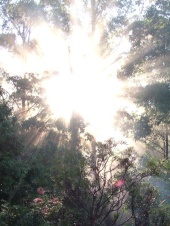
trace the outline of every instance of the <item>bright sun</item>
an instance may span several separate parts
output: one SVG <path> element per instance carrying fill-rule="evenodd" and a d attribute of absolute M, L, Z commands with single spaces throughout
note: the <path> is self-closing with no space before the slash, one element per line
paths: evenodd
<path fill-rule="evenodd" d="M 47 81 L 44 86 L 45 86 L 47 93 L 47 97 L 51 107 L 54 113 L 57 117 L 64 117 L 65 119 L 69 119 L 73 111 L 75 111 L 79 113 L 90 123 L 106 121 L 108 117 L 113 117 L 116 111 L 120 106 L 120 100 L 118 96 L 120 90 L 120 86 L 119 82 L 115 79 L 107 78 L 102 78 L 91 75 L 86 77 L 82 75 L 79 78 L 75 76 L 67 76 L 57 75 L 57 76 Z"/>
<path fill-rule="evenodd" d="M 78 78 L 75 76 L 66 76 L 58 75 L 45 83 L 45 87 L 47 91 L 47 98 L 53 112 L 56 117 L 62 117 L 69 121 L 73 111 L 77 112 L 90 124 L 91 132 L 96 134 L 98 132 L 98 138 L 105 139 L 111 133 L 113 121 L 113 118 L 116 112 L 121 105 L 121 100 L 118 96 L 120 91 L 120 86 L 119 82 L 115 79 L 98 77 L 91 74 L 91 76 L 83 76 L 83 75 Z"/>
<path fill-rule="evenodd" d="M 122 105 L 122 100 L 120 97 L 122 90 L 122 84 L 116 77 L 116 72 L 119 65 L 115 64 L 111 66 L 110 62 L 113 61 L 113 55 L 111 60 L 108 58 L 104 59 L 100 57 L 91 39 L 83 30 L 77 29 L 74 32 L 67 41 L 63 38 L 61 33 L 57 31 L 51 31 L 48 27 L 44 25 L 35 31 L 38 31 L 35 35 L 43 56 L 41 59 L 41 65 L 48 66 L 49 68 L 54 74 L 52 78 L 44 83 L 47 94 L 47 98 L 53 112 L 56 117 L 61 117 L 68 121 L 74 111 L 79 113 L 89 124 L 92 132 L 100 139 L 104 139 L 111 135 L 115 130 L 112 125 L 113 123 L 113 118 L 116 112 Z M 48 33 L 48 36 L 43 36 L 42 33 Z"/>
<path fill-rule="evenodd" d="M 48 101 L 55 116 L 64 118 L 68 121 L 74 111 L 82 115 L 85 121 L 89 123 L 89 130 L 100 140 L 115 136 L 115 128 L 113 128 L 113 121 L 116 111 L 123 106 L 121 96 L 123 84 L 116 78 L 116 72 L 119 68 L 121 62 L 114 63 L 118 57 L 127 47 L 127 43 L 124 39 L 117 51 L 107 57 L 104 58 L 100 56 L 97 46 L 99 45 L 97 38 L 100 37 L 100 29 L 97 30 L 97 35 L 92 39 L 85 30 L 79 27 L 75 27 L 69 38 L 64 36 L 60 30 L 54 30 L 46 24 L 42 24 L 35 28 L 33 35 L 37 43 L 37 53 L 28 52 L 26 60 L 21 62 L 22 67 L 16 67 L 24 70 L 20 72 L 22 73 L 30 70 L 39 73 L 46 71 L 50 72 L 53 76 L 43 84 L 46 90 Z M 19 59 L 11 59 L 15 63 L 12 65 L 19 65 Z M 12 68 L 8 64 L 7 68 Z"/>

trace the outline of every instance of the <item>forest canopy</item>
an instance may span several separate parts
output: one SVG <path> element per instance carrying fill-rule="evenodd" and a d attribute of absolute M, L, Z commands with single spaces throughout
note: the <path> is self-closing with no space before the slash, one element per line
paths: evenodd
<path fill-rule="evenodd" d="M 0 221 L 2 226 L 29 226 L 33 225 L 84 226 L 166 226 L 170 225 L 170 203 L 169 199 L 170 185 L 169 139 L 170 85 L 170 0 L 85 0 L 81 1 L 57 0 L 0 0 L 0 7 L 0 156 Z"/>

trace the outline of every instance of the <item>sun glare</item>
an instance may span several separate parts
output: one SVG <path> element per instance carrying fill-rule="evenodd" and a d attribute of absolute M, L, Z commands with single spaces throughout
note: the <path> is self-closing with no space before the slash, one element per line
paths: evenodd
<path fill-rule="evenodd" d="M 95 74 L 95 70 L 92 65 L 85 70 L 82 65 L 81 71 L 77 74 L 61 75 L 57 75 L 53 78 L 47 81 L 44 85 L 47 92 L 47 98 L 53 112 L 56 117 L 63 117 L 68 122 L 73 112 L 78 112 L 89 124 L 89 130 L 99 139 L 105 139 L 114 134 L 115 130 L 112 125 L 113 125 L 113 119 L 116 112 L 122 105 L 122 100 L 120 96 L 122 88 L 122 84 L 114 77 L 103 76 L 100 74 Z"/>
<path fill-rule="evenodd" d="M 93 37 L 89 36 L 85 30 L 78 26 L 75 26 L 71 35 L 66 38 L 60 31 L 51 29 L 47 25 L 43 24 L 36 28 L 34 35 L 38 44 L 39 60 L 33 62 L 36 62 L 36 67 L 42 68 L 51 71 L 52 74 L 58 72 L 52 78 L 44 83 L 47 94 L 47 99 L 55 117 L 62 117 L 68 122 L 73 112 L 78 112 L 89 124 L 89 129 L 94 135 L 100 139 L 104 139 L 114 135 L 115 131 L 113 127 L 113 119 L 116 112 L 122 105 L 122 98 L 120 97 L 123 85 L 116 77 L 116 70 L 120 67 L 119 62 L 113 64 L 116 56 L 112 55 L 104 59 L 98 54 L 98 50 L 96 47 L 96 43 L 100 40 Z M 126 44 L 127 48 L 127 41 L 125 40 L 121 45 L 123 53 Z M 117 56 L 121 54 L 121 50 L 119 49 L 116 55 Z M 98 30 L 98 36 L 100 36 L 100 31 Z"/>
<path fill-rule="evenodd" d="M 59 30 L 53 29 L 44 23 L 33 29 L 33 36 L 36 42 L 36 53 L 32 52 L 28 52 L 24 62 L 23 60 L 21 67 L 16 67 L 26 71 L 24 72 L 32 71 L 40 73 L 47 71 L 53 75 L 51 79 L 43 83 L 47 93 L 47 99 L 56 118 L 57 117 L 63 117 L 68 122 L 74 111 L 79 113 L 89 124 L 89 128 L 93 134 L 101 139 L 105 139 L 110 136 L 114 136 L 113 120 L 116 112 L 122 105 L 122 101 L 121 94 L 123 85 L 116 77 L 116 72 L 120 67 L 121 62 L 117 60 L 121 54 L 127 47 L 127 40 L 124 40 L 115 54 L 112 54 L 103 58 L 99 54 L 97 47 L 102 32 L 99 25 L 96 29 L 97 34 L 92 37 L 84 30 L 79 26 L 75 26 L 71 34 L 67 37 Z M 16 58 L 16 62 L 21 62 L 20 60 Z M 14 64 L 12 68 L 7 65 L 7 68 L 13 69 Z"/>

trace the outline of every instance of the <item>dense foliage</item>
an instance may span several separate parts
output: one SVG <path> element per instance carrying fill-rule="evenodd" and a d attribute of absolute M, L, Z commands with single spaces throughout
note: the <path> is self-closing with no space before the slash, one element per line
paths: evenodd
<path fill-rule="evenodd" d="M 1 211 L 0 218 L 3 225 L 72 225 L 76 224 L 87 225 L 140 225 L 144 224 L 167 225 L 170 220 L 167 215 L 168 209 L 165 212 L 164 206 L 160 207 L 160 203 L 157 192 L 153 187 L 146 183 L 145 178 L 151 175 L 159 175 L 163 164 L 162 162 L 157 163 L 153 160 L 148 162 L 145 170 L 141 168 L 136 168 L 137 155 L 131 147 L 122 152 L 117 152 L 118 143 L 111 139 L 104 143 L 96 142 L 91 135 L 85 133 L 81 117 L 74 115 L 70 127 L 64 126 L 62 119 L 55 123 L 59 129 L 49 129 L 45 137 L 43 142 L 36 144 L 28 142 L 28 138 L 21 125 L 13 113 L 13 110 L 9 107 L 9 103 L 1 100 L 1 138 L 0 142 L 1 148 L 1 162 L 0 166 L 1 172 L 1 191 L 0 195 L 1 199 Z M 36 130 L 31 127 L 32 132 Z"/>
<path fill-rule="evenodd" d="M 56 119 L 53 115 L 47 102 L 43 82 L 59 72 L 45 71 L 38 73 L 31 69 L 23 69 L 19 72 L 11 72 L 6 66 L 1 65 L 1 76 L 2 84 L 0 88 L 0 222 L 1 226 L 30 226 L 34 225 L 41 226 L 49 225 L 68 226 L 110 226 L 114 225 L 139 226 L 170 226 L 170 208 L 167 200 L 169 196 L 163 200 L 161 195 L 148 178 L 164 177 L 168 181 L 170 168 L 169 161 L 169 103 L 170 99 L 169 82 L 169 60 L 170 26 L 169 13 L 170 5 L 169 1 L 157 0 L 146 6 L 139 14 L 138 10 L 145 1 L 135 1 L 83 0 L 81 7 L 81 15 L 75 13 L 77 9 L 74 5 L 74 1 L 61 0 L 57 1 L 51 0 L 32 1 L 34 0 L 6 1 L 1 0 L 0 4 L 1 28 L 0 40 L 1 50 L 5 50 L 22 61 L 25 67 L 30 55 L 42 55 L 38 41 L 33 35 L 37 26 L 42 23 L 46 23 L 50 27 L 51 31 L 56 30 L 62 34 L 68 44 L 67 51 L 70 57 L 73 53 L 75 48 L 68 42 L 75 28 L 75 24 L 84 26 L 92 41 L 94 49 L 103 57 L 112 56 L 122 36 L 127 36 L 131 45 L 130 51 L 126 54 L 127 60 L 117 75 L 121 80 L 133 82 L 134 86 L 126 89 L 125 96 L 138 107 L 143 108 L 141 112 L 130 112 L 123 108 L 119 113 L 116 123 L 123 129 L 125 136 L 130 136 L 136 141 L 144 142 L 150 149 L 151 155 L 147 155 L 141 158 L 138 153 L 138 148 L 135 150 L 124 142 L 111 138 L 103 142 L 96 142 L 95 138 L 87 130 L 87 125 L 82 116 L 74 111 L 68 123 L 61 118 Z M 69 69 L 71 75 L 76 69 L 76 65 L 70 62 Z M 96 37 L 99 27 L 102 28 L 102 34 L 96 41 Z M 62 92 L 68 92 L 64 86 Z M 110 61 L 117 61 L 118 56 Z M 155 150 L 159 152 L 159 156 L 155 154 Z M 138 15 L 137 20 L 134 15 Z"/>

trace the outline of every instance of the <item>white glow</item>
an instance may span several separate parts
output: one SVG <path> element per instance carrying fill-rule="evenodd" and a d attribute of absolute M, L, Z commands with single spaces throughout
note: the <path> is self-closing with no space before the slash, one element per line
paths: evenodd
<path fill-rule="evenodd" d="M 18 58 L 13 59 L 7 55 L 7 60 L 3 61 L 4 67 L 9 68 L 15 73 L 18 69 L 23 73 L 31 71 L 38 73 L 42 73 L 43 71 L 47 71 L 50 73 L 57 71 L 59 74 L 44 83 L 44 86 L 47 92 L 47 98 L 53 112 L 56 117 L 64 117 L 68 122 L 73 111 L 79 112 L 88 123 L 89 121 L 89 130 L 95 135 L 98 140 L 106 139 L 116 135 L 121 136 L 113 127 L 114 116 L 118 108 L 122 107 L 123 103 L 122 99 L 118 96 L 122 93 L 122 84 L 116 79 L 116 72 L 120 67 L 120 61 L 115 60 L 128 48 L 127 40 L 124 40 L 115 52 L 104 58 L 99 55 L 97 46 L 99 43 L 101 33 L 100 26 L 97 27 L 96 34 L 92 37 L 84 30 L 80 26 L 75 26 L 72 33 L 67 38 L 58 30 L 54 30 L 45 24 L 43 24 L 34 29 L 33 35 L 37 43 L 36 50 L 37 51 L 24 53 L 26 57 L 22 60 Z"/>
<path fill-rule="evenodd" d="M 47 98 L 53 112 L 56 117 L 64 117 L 68 122 L 73 111 L 78 112 L 89 124 L 89 130 L 99 139 L 105 139 L 110 136 L 114 136 L 115 130 L 112 125 L 116 111 L 122 106 L 122 100 L 119 96 L 122 91 L 122 84 L 116 79 L 116 72 L 120 65 L 114 62 L 115 58 L 122 52 L 119 48 L 116 55 L 113 54 L 104 60 L 99 54 L 93 40 L 80 26 L 75 26 L 72 33 L 69 38 L 70 39 L 65 40 L 62 34 L 49 30 L 49 28 L 44 25 L 37 30 L 36 38 L 43 55 L 43 65 L 58 72 L 58 74 L 50 80 L 45 83 L 44 85 L 47 92 Z M 127 40 L 121 45 L 123 52 L 127 45 Z M 48 33 L 47 36 L 43 36 L 44 32 Z M 95 44 L 98 40 L 95 37 Z"/>
<path fill-rule="evenodd" d="M 105 78 L 92 76 L 80 76 L 79 78 L 75 76 L 64 76 L 58 75 L 57 77 L 52 79 L 45 83 L 45 87 L 47 91 L 48 102 L 50 103 L 51 108 L 54 113 L 55 117 L 64 117 L 68 121 L 70 118 L 73 111 L 80 113 L 83 117 L 89 124 L 89 129 L 92 133 L 96 135 L 97 139 L 105 139 L 111 136 L 115 135 L 115 130 L 112 126 L 113 119 L 116 112 L 122 105 L 121 98 L 117 96 L 120 95 L 121 85 L 116 79 L 110 78 Z"/>

